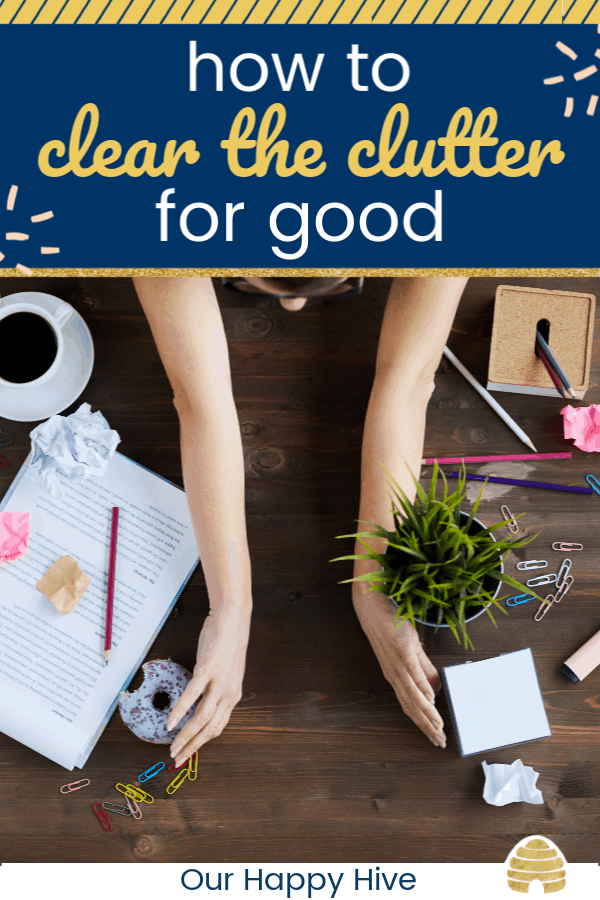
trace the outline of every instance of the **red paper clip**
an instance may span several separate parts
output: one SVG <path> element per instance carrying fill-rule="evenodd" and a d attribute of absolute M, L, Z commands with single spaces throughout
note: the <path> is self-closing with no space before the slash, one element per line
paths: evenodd
<path fill-rule="evenodd" d="M 189 760 L 187 760 L 179 766 L 176 766 L 174 762 L 168 767 L 168 771 L 171 772 L 177 771 L 188 765 Z"/>
<path fill-rule="evenodd" d="M 103 827 L 107 831 L 112 831 L 113 827 L 108 816 L 103 808 L 101 804 L 97 803 L 93 806 L 94 811 L 99 819 Z"/>
<path fill-rule="evenodd" d="M 10 462 L 1 455 L 0 456 L 0 466 L 4 468 L 9 468 L 10 466 Z"/>

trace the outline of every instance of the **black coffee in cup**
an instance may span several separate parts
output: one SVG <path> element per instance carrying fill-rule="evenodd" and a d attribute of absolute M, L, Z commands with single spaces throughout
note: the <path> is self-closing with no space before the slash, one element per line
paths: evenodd
<path fill-rule="evenodd" d="M 11 313 L 0 319 L 0 378 L 15 384 L 23 384 L 36 380 L 46 373 L 56 358 L 57 344 L 55 332 L 45 318 L 35 313 L 22 311 Z"/>

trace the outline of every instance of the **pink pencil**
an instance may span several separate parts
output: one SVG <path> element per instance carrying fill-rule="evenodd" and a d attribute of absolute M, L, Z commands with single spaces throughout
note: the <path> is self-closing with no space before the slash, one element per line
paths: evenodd
<path fill-rule="evenodd" d="M 572 452 L 556 452 L 558 453 L 534 454 L 516 454 L 489 456 L 473 456 L 437 458 L 438 465 L 439 464 L 459 464 L 463 462 L 468 463 L 511 461 L 536 460 L 544 460 L 567 459 L 572 457 Z M 426 458 L 422 460 L 422 465 L 433 465 L 436 460 L 436 458 Z"/>
<path fill-rule="evenodd" d="M 114 594 L 114 586 L 116 562 L 117 538 L 118 530 L 119 508 L 113 506 L 112 511 L 111 538 L 109 562 L 108 584 L 107 589 L 106 623 L 105 634 L 105 660 L 107 665 L 109 660 L 111 651 L 112 639 L 113 604 Z"/>

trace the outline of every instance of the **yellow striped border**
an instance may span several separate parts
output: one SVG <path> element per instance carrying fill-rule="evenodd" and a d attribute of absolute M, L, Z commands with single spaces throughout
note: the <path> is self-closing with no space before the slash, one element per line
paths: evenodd
<path fill-rule="evenodd" d="M 507 24 L 600 24 L 600 0 L 0 0 L 0 24 L 227 24 Z"/>

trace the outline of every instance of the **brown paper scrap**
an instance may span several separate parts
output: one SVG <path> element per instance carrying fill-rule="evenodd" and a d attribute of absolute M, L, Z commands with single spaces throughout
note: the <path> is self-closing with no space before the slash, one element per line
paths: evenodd
<path fill-rule="evenodd" d="M 90 579 L 80 568 L 76 560 L 68 555 L 61 558 L 50 567 L 36 586 L 56 607 L 60 614 L 64 616 L 72 611 L 82 597 L 90 583 Z"/>

